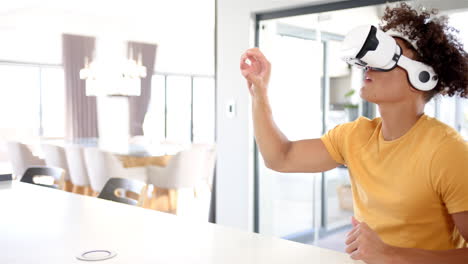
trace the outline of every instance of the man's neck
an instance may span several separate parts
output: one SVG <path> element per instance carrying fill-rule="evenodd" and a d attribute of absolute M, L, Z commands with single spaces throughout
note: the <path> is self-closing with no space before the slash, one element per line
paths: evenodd
<path fill-rule="evenodd" d="M 381 115 L 382 121 L 382 132 L 383 138 L 387 141 L 395 140 L 399 138 L 408 132 L 424 113 L 424 104 L 411 104 L 400 103 L 396 104 L 391 104 L 387 105 L 379 104 L 379 111 Z"/>

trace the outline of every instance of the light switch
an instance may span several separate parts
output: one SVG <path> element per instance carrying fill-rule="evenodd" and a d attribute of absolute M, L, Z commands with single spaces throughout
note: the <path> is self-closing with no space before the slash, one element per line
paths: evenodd
<path fill-rule="evenodd" d="M 236 114 L 236 104 L 235 100 L 228 100 L 226 106 L 226 116 L 229 118 L 235 118 Z"/>

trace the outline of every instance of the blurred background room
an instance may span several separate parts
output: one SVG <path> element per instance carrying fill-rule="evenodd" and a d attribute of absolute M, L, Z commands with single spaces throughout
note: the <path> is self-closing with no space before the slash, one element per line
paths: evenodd
<path fill-rule="evenodd" d="M 11 174 L 19 180 L 30 167 L 50 167 L 64 170 L 38 181 L 78 195 L 101 196 L 109 178 L 123 178 L 140 187 L 132 204 L 146 209 L 175 214 L 193 221 L 210 222 L 247 231 L 336 250 L 343 251 L 345 233 L 350 230 L 353 205 L 347 168 L 343 166 L 324 173 L 294 174 L 275 172 L 266 167 L 254 143 L 249 94 L 239 70 L 239 59 L 244 50 L 257 45 L 274 65 L 269 93 L 275 121 L 290 140 L 319 137 L 337 125 L 364 116 L 372 119 L 379 116 L 376 106 L 358 97 L 363 77 L 362 70 L 351 68 L 339 57 L 340 45 L 349 29 L 364 24 L 378 24 L 385 8 L 399 1 L 366 0 L 328 1 L 306 0 L 99 0 L 14 0 L 0 4 L 0 174 Z M 452 126 L 468 140 L 468 102 L 459 98 L 435 97 L 426 107 L 426 113 Z M 439 9 L 450 18 L 450 24 L 457 28 L 462 42 L 468 43 L 468 1 L 421 0 L 408 3 Z M 122 194 L 125 198 L 134 199 L 132 192 Z"/>

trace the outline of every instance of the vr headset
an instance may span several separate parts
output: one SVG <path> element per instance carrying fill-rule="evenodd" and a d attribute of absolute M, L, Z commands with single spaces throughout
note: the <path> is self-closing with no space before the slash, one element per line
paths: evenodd
<path fill-rule="evenodd" d="M 400 33 L 392 30 L 384 32 L 371 25 L 365 25 L 353 29 L 345 37 L 342 48 L 342 58 L 351 65 L 378 71 L 390 71 L 398 66 L 404 69 L 408 74 L 409 80 L 412 86 L 421 91 L 428 91 L 434 89 L 438 82 L 438 77 L 432 67 L 420 62 L 411 59 L 403 55 L 400 47 L 392 36 L 401 38 L 407 41 L 418 51 L 416 43 Z"/>

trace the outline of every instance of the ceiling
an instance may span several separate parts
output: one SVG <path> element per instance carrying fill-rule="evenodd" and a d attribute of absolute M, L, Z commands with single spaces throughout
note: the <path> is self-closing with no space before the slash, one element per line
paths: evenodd
<path fill-rule="evenodd" d="M 202 29 L 212 30 L 214 26 L 214 0 L 130 0 L 17 0 L 13 1 L 2 1 L 0 8 L 0 30 L 39 30 L 45 32 L 63 32 L 88 35 L 113 35 L 128 39 L 152 42 L 157 42 L 162 38 L 169 36 L 188 35 L 192 32 L 198 32 Z"/>
<path fill-rule="evenodd" d="M 16 0 L 12 1 L 2 1 L 0 8 L 0 30 L 25 30 L 47 32 L 63 32 L 88 35 L 113 35 L 128 39 L 151 42 L 157 42 L 161 39 L 173 38 L 186 39 L 199 34 L 203 28 L 211 34 L 214 27 L 214 0 Z M 468 2 L 464 0 L 419 0 L 415 2 L 443 9 L 456 9 L 468 6 Z M 291 6 L 317 2 L 321 0 L 256 0 L 252 5 L 258 2 L 269 2 L 275 5 L 287 5 Z"/>
<path fill-rule="evenodd" d="M 296 26 L 303 28 L 315 29 L 319 28 L 324 31 L 337 34 L 344 35 L 352 28 L 364 24 L 373 24 L 377 25 L 380 21 L 380 17 L 383 15 L 386 5 L 394 6 L 398 3 L 394 3 L 390 4 L 385 4 L 333 11 L 317 14 L 311 14 L 279 19 L 277 20 L 283 23 Z M 459 12 L 468 9 L 468 0 L 453 0 L 449 1 L 441 0 L 419 0 L 417 1 L 410 1 L 416 6 L 421 5 L 427 7 L 428 9 L 435 8 L 440 10 L 444 14 L 450 14 L 454 12 Z"/>

